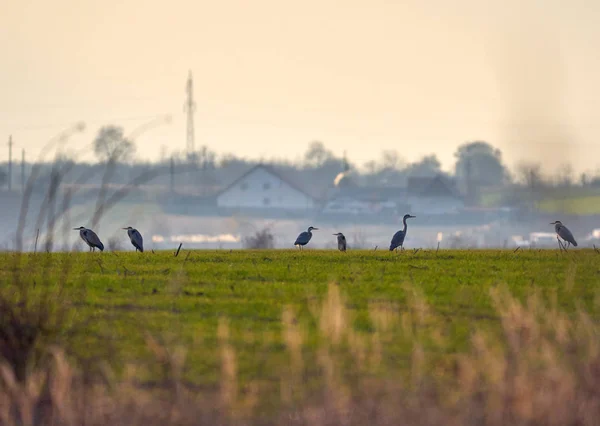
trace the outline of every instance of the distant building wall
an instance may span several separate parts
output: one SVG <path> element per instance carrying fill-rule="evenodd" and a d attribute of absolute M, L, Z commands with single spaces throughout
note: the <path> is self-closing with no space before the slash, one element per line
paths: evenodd
<path fill-rule="evenodd" d="M 458 211 L 464 207 L 464 203 L 461 199 L 454 197 L 433 197 L 411 196 L 407 198 L 407 202 L 410 206 L 411 212 L 409 213 L 416 214 L 422 213 L 427 214 L 436 214 L 453 213 Z"/>
<path fill-rule="evenodd" d="M 267 170 L 259 167 L 233 184 L 217 196 L 217 206 L 228 208 L 251 208 L 274 209 L 298 210 L 315 209 L 315 202 L 313 198 L 299 190 L 293 187 L 278 176 L 271 173 Z"/>

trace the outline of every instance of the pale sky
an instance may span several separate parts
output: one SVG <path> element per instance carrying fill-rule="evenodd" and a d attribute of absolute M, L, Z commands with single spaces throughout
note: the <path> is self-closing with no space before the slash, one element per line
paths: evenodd
<path fill-rule="evenodd" d="M 139 158 L 157 160 L 163 148 L 185 150 L 186 123 L 183 111 L 185 80 L 190 69 L 194 76 L 196 104 L 196 147 L 205 144 L 220 153 L 229 152 L 252 158 L 299 158 L 312 140 L 321 140 L 339 156 L 346 150 L 350 159 L 360 164 L 380 157 L 382 149 L 397 149 L 409 162 L 434 152 L 448 169 L 453 163 L 453 152 L 461 142 L 484 139 L 502 150 L 509 166 L 523 159 L 537 159 L 550 168 L 568 160 L 579 171 L 600 168 L 600 24 L 600 3 L 596 0 L 514 0 L 502 1 L 454 0 L 286 1 L 282 0 L 156 1 L 148 0 L 54 1 L 0 0 L 0 139 L 13 135 L 15 158 L 24 147 L 32 160 L 51 137 L 79 119 L 87 124 L 86 132 L 68 142 L 71 147 L 86 147 L 102 124 L 120 124 L 130 131 L 157 116 L 172 114 L 172 123 L 150 129 L 137 139 Z M 6 142 L 0 160 L 8 158 Z"/>

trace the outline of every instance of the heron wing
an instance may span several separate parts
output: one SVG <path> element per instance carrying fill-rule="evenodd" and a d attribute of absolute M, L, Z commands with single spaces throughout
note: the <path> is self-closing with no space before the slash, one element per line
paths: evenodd
<path fill-rule="evenodd" d="M 575 246 L 577 246 L 577 244 L 572 233 L 571 233 L 569 229 L 564 226 L 561 226 L 558 231 L 558 235 L 564 240 L 568 242 L 569 242 Z"/>
<path fill-rule="evenodd" d="M 83 241 L 87 244 L 90 245 L 87 238 L 87 230 L 83 229 L 81 230 L 80 231 L 80 236 Z"/>
<path fill-rule="evenodd" d="M 294 244 L 295 245 L 302 245 L 307 244 L 310 240 L 312 235 L 308 232 L 306 231 L 299 234 Z"/>
<path fill-rule="evenodd" d="M 104 250 L 104 246 L 102 242 L 100 240 L 96 233 L 91 230 L 87 229 L 84 234 L 89 245 L 99 248 L 102 252 Z"/>
<path fill-rule="evenodd" d="M 338 239 L 338 249 L 342 251 L 345 251 L 346 249 L 346 240 L 344 236 L 339 236 Z"/>
<path fill-rule="evenodd" d="M 401 231 L 396 232 L 393 237 L 390 244 L 390 250 L 393 250 L 401 245 L 402 245 L 403 241 L 404 241 L 405 235 L 404 231 L 400 230 Z"/>
<path fill-rule="evenodd" d="M 142 252 L 143 252 L 143 238 L 139 232 L 135 229 L 129 232 L 130 239 L 135 248 L 136 248 Z"/>

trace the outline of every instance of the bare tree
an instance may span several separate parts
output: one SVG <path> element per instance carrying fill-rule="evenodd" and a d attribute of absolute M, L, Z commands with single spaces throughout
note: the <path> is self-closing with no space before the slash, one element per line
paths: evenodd
<path fill-rule="evenodd" d="M 310 145 L 305 155 L 305 161 L 309 166 L 316 167 L 320 167 L 324 165 L 327 161 L 334 158 L 333 153 L 327 149 L 323 143 L 318 141 L 313 141 Z"/>
<path fill-rule="evenodd" d="M 422 157 L 419 161 L 412 163 L 407 167 L 407 171 L 410 176 L 421 177 L 431 177 L 435 176 L 441 172 L 441 164 L 439 160 L 435 154 L 431 154 Z"/>
<path fill-rule="evenodd" d="M 529 188 L 536 188 L 542 186 L 543 182 L 543 177 L 541 171 L 541 165 L 538 163 L 530 163 L 524 162 L 517 165 L 515 172 L 517 180 Z"/>
<path fill-rule="evenodd" d="M 565 163 L 560 166 L 557 175 L 557 184 L 561 186 L 568 187 L 572 185 L 574 180 L 574 172 L 573 168 L 569 163 Z"/>
<path fill-rule="evenodd" d="M 132 159 L 135 152 L 135 146 L 133 142 L 125 138 L 122 127 L 114 126 L 104 126 L 99 131 L 94 141 L 94 150 L 96 155 L 100 160 L 107 161 L 128 161 Z"/>
<path fill-rule="evenodd" d="M 400 156 L 398 152 L 394 150 L 383 150 L 381 156 L 382 154 L 382 169 L 386 170 L 398 170 L 403 169 L 407 166 Z"/>

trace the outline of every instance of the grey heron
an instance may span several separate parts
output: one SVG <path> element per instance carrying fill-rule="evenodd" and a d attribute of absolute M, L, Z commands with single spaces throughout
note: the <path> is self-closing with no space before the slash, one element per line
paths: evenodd
<path fill-rule="evenodd" d="M 403 225 L 404 225 L 403 229 L 396 232 L 392 238 L 390 245 L 389 250 L 392 251 L 399 247 L 402 249 L 407 230 L 407 225 L 406 220 L 410 218 L 414 218 L 417 217 L 409 214 L 405 214 L 403 218 Z"/>
<path fill-rule="evenodd" d="M 346 240 L 345 236 L 341 233 L 337 233 L 332 235 L 337 236 L 338 249 L 342 252 L 345 252 L 346 250 Z"/>
<path fill-rule="evenodd" d="M 559 246 L 563 247 L 560 242 L 559 237 L 563 239 L 570 246 L 571 244 L 577 248 L 577 243 L 574 238 L 573 234 L 571 232 L 567 227 L 563 225 L 561 221 L 556 221 L 549 224 L 555 225 L 555 231 L 557 235 L 557 239 L 559 243 Z"/>
<path fill-rule="evenodd" d="M 100 251 L 104 251 L 104 246 L 95 232 L 82 226 L 75 229 L 80 231 L 80 236 L 86 244 L 90 247 L 90 251 L 94 251 L 97 247 Z"/>
<path fill-rule="evenodd" d="M 136 249 L 137 252 L 138 250 L 143 253 L 144 249 L 143 248 L 143 238 L 138 230 L 130 226 L 129 227 L 123 228 L 121 229 L 126 230 L 132 244 Z"/>
<path fill-rule="evenodd" d="M 299 246 L 300 249 L 310 241 L 312 237 L 312 230 L 317 230 L 319 229 L 311 226 L 310 226 L 307 231 L 305 231 L 299 234 L 294 244 L 295 246 Z"/>

